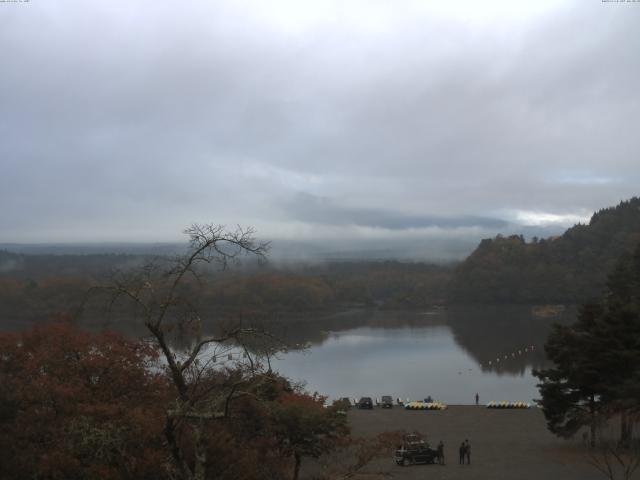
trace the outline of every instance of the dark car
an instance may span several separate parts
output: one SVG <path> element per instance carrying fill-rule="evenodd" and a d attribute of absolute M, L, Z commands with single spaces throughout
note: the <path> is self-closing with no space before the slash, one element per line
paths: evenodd
<path fill-rule="evenodd" d="M 357 405 L 358 409 L 373 409 L 373 402 L 371 398 L 369 397 L 361 397 Z"/>
<path fill-rule="evenodd" d="M 437 462 L 438 458 L 438 451 L 427 446 L 404 446 L 396 450 L 394 459 L 395 459 L 396 464 L 404 466 L 419 464 L 433 464 Z"/>
<path fill-rule="evenodd" d="M 393 398 L 390 396 L 385 395 L 381 397 L 381 401 L 380 406 L 383 408 L 393 408 Z"/>
<path fill-rule="evenodd" d="M 411 434 L 405 435 L 403 439 L 403 443 L 395 452 L 394 459 L 396 464 L 404 466 L 419 464 L 432 464 L 437 462 L 438 458 L 438 451 L 429 447 L 420 434 L 415 433 Z"/>

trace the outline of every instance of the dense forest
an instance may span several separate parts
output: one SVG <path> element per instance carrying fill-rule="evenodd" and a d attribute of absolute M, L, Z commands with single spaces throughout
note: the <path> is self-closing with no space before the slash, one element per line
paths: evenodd
<path fill-rule="evenodd" d="M 353 307 L 393 309 L 402 308 L 429 308 L 436 305 L 453 304 L 576 304 L 598 296 L 604 290 L 606 278 L 618 258 L 640 242 L 640 198 L 633 198 L 613 207 L 596 212 L 587 225 L 579 224 L 567 230 L 562 236 L 526 241 L 523 236 L 499 236 L 483 240 L 467 259 L 457 265 L 438 265 L 419 262 L 379 261 L 337 261 L 284 267 L 271 264 L 249 264 L 225 270 L 210 269 L 208 287 L 202 298 L 203 305 L 214 305 L 218 313 L 237 311 L 239 307 L 269 315 L 306 312 L 323 312 Z M 15 328 L 40 321 L 60 312 L 68 312 L 80 304 L 90 286 L 106 282 L 115 273 L 139 267 L 158 258 L 150 255 L 130 254 L 38 255 L 0 251 L 0 310 L 5 328 Z"/>
<path fill-rule="evenodd" d="M 215 315 L 244 310 L 268 315 L 307 312 L 323 312 L 353 307 L 378 308 L 405 308 L 424 307 L 445 303 L 446 289 L 451 272 L 450 267 L 420 263 L 405 263 L 394 261 L 380 262 L 333 262 L 310 266 L 284 269 L 268 265 L 246 269 L 212 270 L 208 272 L 209 281 L 200 301 L 202 310 L 208 310 L 208 306 L 215 306 Z M 104 283 L 116 273 L 143 265 L 153 258 L 130 255 L 28 255 L 0 251 L 0 265 L 11 266 L 0 273 L 0 309 L 5 327 L 12 328 L 38 322 L 55 314 L 76 309 L 83 300 L 85 292 L 92 286 Z"/>
<path fill-rule="evenodd" d="M 603 209 L 595 213 L 587 225 L 579 224 L 567 230 L 562 236 L 545 239 L 534 238 L 528 242 L 521 236 L 504 236 L 483 240 L 474 252 L 463 262 L 455 268 L 449 292 L 451 301 L 457 303 L 497 304 L 502 303 L 578 303 L 599 296 L 605 287 L 607 276 L 621 255 L 631 251 L 640 241 L 640 198 L 635 197 L 614 207 Z"/>

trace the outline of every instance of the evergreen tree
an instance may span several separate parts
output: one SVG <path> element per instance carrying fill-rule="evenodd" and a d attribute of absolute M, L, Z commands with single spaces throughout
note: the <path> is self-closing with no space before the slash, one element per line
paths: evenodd
<path fill-rule="evenodd" d="M 548 339 L 545 348 L 548 357 L 554 362 L 555 367 L 533 373 L 541 380 L 539 387 L 542 398 L 539 402 L 543 409 L 549 430 L 555 434 L 564 437 L 572 437 L 582 426 L 589 426 L 591 431 L 591 442 L 594 443 L 598 414 L 602 409 L 601 395 L 602 382 L 599 360 L 601 352 L 599 343 L 590 332 L 602 312 L 602 306 L 590 303 L 582 308 L 577 323 L 569 327 L 556 325 Z"/>
<path fill-rule="evenodd" d="M 623 255 L 609 278 L 607 295 L 598 303 L 586 305 L 582 308 L 576 323 L 570 327 L 556 326 L 544 346 L 548 356 L 555 363 L 554 368 L 533 372 L 541 381 L 539 386 L 542 397 L 540 401 L 550 430 L 559 436 L 570 436 L 583 426 L 589 425 L 591 429 L 591 442 L 594 443 L 596 425 L 599 417 L 603 419 L 619 415 L 621 419 L 621 440 L 626 443 L 632 435 L 630 417 L 640 411 L 640 244 L 632 255 Z"/>

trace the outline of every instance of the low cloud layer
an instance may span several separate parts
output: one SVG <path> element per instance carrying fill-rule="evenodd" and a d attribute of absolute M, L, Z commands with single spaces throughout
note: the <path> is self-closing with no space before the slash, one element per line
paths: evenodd
<path fill-rule="evenodd" d="M 0 4 L 0 160 L 1 242 L 129 241 L 174 241 L 185 225 L 196 222 L 254 225 L 262 236 L 274 240 L 390 238 L 474 235 L 479 237 L 531 225 L 562 229 L 602 208 L 639 193 L 638 81 L 640 77 L 640 5 L 594 2 L 404 2 L 281 2 L 193 2 L 183 5 L 152 2 L 106 3 L 61 1 Z"/>
<path fill-rule="evenodd" d="M 478 217 L 467 215 L 456 216 L 416 215 L 408 215 L 400 211 L 395 211 L 382 208 L 346 207 L 329 199 L 306 194 L 299 194 L 283 205 L 286 215 L 298 221 L 335 226 L 354 226 L 376 228 L 390 230 L 424 229 L 428 228 L 451 229 L 475 227 L 493 229 L 505 228 L 509 223 L 502 219 Z"/>

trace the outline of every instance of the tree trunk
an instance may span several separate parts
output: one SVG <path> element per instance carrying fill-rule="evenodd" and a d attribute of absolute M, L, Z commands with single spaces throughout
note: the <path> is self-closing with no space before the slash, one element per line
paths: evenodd
<path fill-rule="evenodd" d="M 595 404 L 595 398 L 592 394 L 590 401 L 590 447 L 595 449 L 596 443 L 596 436 L 597 422 Z"/>
<path fill-rule="evenodd" d="M 632 442 L 633 428 L 633 420 L 631 416 L 625 410 L 621 414 L 621 424 L 620 439 L 620 443 L 622 447 L 626 448 L 630 447 Z"/>
<path fill-rule="evenodd" d="M 301 463 L 301 456 L 296 452 L 295 454 L 294 452 L 295 464 L 294 469 L 293 480 L 298 480 L 299 476 L 299 472 Z"/>
<path fill-rule="evenodd" d="M 164 430 L 165 437 L 169 446 L 173 458 L 179 469 L 181 479 L 190 480 L 192 477 L 192 472 L 182 456 L 175 433 L 175 423 L 171 417 L 167 417 Z"/>
<path fill-rule="evenodd" d="M 203 421 L 200 419 L 196 419 L 193 423 L 193 427 L 194 455 L 195 459 L 194 470 L 194 480 L 205 480 L 206 474 L 206 446 L 203 437 Z"/>

